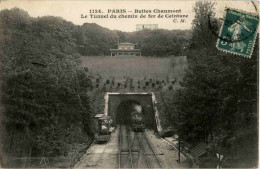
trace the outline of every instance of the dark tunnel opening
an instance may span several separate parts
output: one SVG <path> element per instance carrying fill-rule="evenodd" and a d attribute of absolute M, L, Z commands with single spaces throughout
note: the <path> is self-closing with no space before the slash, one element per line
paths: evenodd
<path fill-rule="evenodd" d="M 116 123 L 119 124 L 127 124 L 125 125 L 131 124 L 131 113 L 134 111 L 142 112 L 143 111 L 142 108 L 141 104 L 139 102 L 132 100 L 126 100 L 128 101 L 124 101 L 117 107 L 116 114 Z"/>

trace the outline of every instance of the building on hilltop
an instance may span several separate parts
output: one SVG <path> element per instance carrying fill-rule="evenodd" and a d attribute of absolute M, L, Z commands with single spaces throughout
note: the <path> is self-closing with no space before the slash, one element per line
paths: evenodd
<path fill-rule="evenodd" d="M 158 28 L 158 24 L 136 24 L 136 31 L 140 31 L 145 29 L 152 30 L 157 30 Z"/>
<path fill-rule="evenodd" d="M 132 43 L 126 42 L 122 43 L 120 43 L 116 46 L 118 46 L 118 49 L 111 49 L 110 48 L 111 56 L 119 56 L 117 55 L 124 56 L 141 56 L 141 50 L 139 49 L 135 49 L 135 47 L 136 45 Z"/>

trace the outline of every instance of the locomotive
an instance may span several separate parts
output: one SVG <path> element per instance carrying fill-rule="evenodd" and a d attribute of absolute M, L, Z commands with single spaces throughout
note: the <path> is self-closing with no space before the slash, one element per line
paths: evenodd
<path fill-rule="evenodd" d="M 144 118 L 142 113 L 137 111 L 133 111 L 131 114 L 131 118 L 132 126 L 134 131 L 143 131 L 144 129 Z"/>

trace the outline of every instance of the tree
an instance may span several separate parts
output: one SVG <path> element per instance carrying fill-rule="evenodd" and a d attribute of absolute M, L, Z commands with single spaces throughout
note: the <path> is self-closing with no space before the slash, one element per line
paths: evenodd
<path fill-rule="evenodd" d="M 208 22 L 205 21 L 209 15 L 214 16 L 211 12 L 214 6 L 208 2 L 197 2 L 194 8 L 195 12 L 195 16 L 191 42 L 191 45 L 187 54 L 189 64 L 184 79 L 180 83 L 182 88 L 174 93 L 175 97 L 173 104 L 176 109 L 175 114 L 180 113 L 181 117 L 181 127 L 180 134 L 184 140 L 190 143 L 195 144 L 199 142 L 205 142 L 211 145 L 212 150 L 224 155 L 224 165 L 228 167 L 255 167 L 257 159 L 257 146 L 258 142 L 257 133 L 257 79 L 258 45 L 256 45 L 251 59 L 224 53 L 220 51 L 216 50 L 215 43 L 212 39 L 217 38 L 208 38 L 216 36 L 208 28 Z M 172 124 L 177 124 L 176 119 Z M 202 43 L 195 43 L 196 41 Z"/>
<path fill-rule="evenodd" d="M 215 13 L 213 12 L 214 8 L 214 3 L 210 2 L 206 1 L 208 2 L 198 1 L 200 2 L 196 2 L 194 8 L 195 16 L 192 23 L 192 37 L 190 43 L 190 48 L 193 49 L 199 49 L 197 48 L 204 49 L 208 49 L 213 47 L 216 42 L 216 37 L 213 33 L 211 27 L 211 20 L 214 20 Z"/>
<path fill-rule="evenodd" d="M 94 135 L 93 125 L 92 127 L 93 112 L 90 106 L 90 101 L 88 96 L 88 92 L 92 86 L 88 71 L 80 66 L 80 56 L 77 52 L 76 44 L 76 40 L 73 36 L 76 28 L 73 24 L 60 18 L 52 17 L 32 18 L 24 11 L 18 9 L 2 10 L 0 16 L 0 20 L 3 25 L 3 29 L 2 62 L 1 92 L 2 104 L 2 119 L 1 123 L 4 127 L 2 144 L 4 145 L 6 155 L 14 154 L 19 157 L 24 156 L 51 156 L 66 155 L 69 144 L 85 141 Z"/>

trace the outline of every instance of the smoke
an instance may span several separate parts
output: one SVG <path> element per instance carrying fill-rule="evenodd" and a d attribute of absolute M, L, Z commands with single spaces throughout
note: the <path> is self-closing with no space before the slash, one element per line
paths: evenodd
<path fill-rule="evenodd" d="M 142 111 L 142 106 L 140 105 L 134 104 L 136 105 L 132 105 L 134 106 L 134 110 L 138 112 L 139 113 L 143 112 Z"/>

